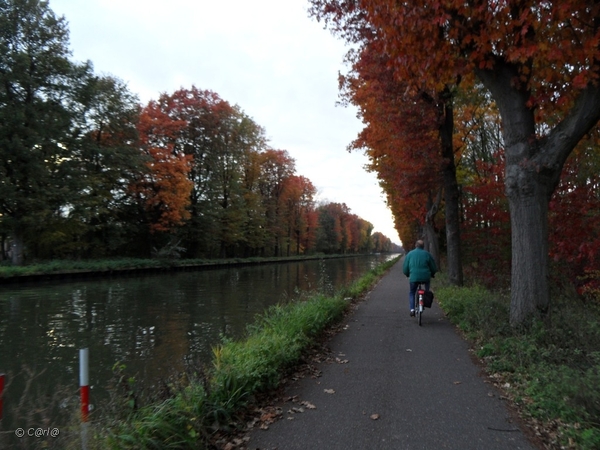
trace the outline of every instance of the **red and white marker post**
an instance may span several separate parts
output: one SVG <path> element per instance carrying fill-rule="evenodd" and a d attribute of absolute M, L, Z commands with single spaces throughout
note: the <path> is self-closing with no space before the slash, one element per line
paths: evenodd
<path fill-rule="evenodd" d="M 89 389 L 90 391 L 89 382 L 89 348 L 85 348 L 79 350 L 80 356 L 80 384 L 81 404 L 82 422 L 87 422 L 89 413 Z"/>

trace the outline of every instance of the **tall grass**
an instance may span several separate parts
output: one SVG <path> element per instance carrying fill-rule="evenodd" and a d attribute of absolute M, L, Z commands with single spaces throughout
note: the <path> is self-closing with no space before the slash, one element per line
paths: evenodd
<path fill-rule="evenodd" d="M 488 369 L 533 424 L 541 424 L 545 441 L 554 448 L 599 449 L 600 442 L 600 309 L 595 302 L 586 302 L 572 293 L 563 293 L 554 297 L 549 315 L 543 320 L 537 320 L 526 329 L 514 330 L 508 325 L 509 307 L 509 295 L 490 291 L 478 286 L 462 287 L 444 287 L 437 290 L 436 295 L 449 318 L 462 329 L 475 345 L 478 356 L 484 360 Z"/>
<path fill-rule="evenodd" d="M 95 443 L 102 442 L 111 449 L 197 449 L 208 448 L 214 436 L 234 426 L 236 414 L 244 409 L 255 396 L 277 387 L 285 374 L 301 360 L 303 354 L 314 344 L 325 329 L 341 319 L 351 302 L 369 290 L 398 259 L 394 259 L 378 266 L 360 279 L 331 296 L 317 294 L 305 300 L 271 307 L 249 327 L 245 338 L 240 340 L 225 340 L 213 349 L 214 356 L 211 367 L 192 374 L 182 383 L 171 387 L 172 394 L 168 399 L 155 402 L 134 411 L 122 418 L 115 416 L 94 425 Z"/>

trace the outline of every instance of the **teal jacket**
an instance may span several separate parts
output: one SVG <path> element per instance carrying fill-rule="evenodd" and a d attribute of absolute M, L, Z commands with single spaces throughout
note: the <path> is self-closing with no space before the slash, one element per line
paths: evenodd
<path fill-rule="evenodd" d="M 421 281 L 425 282 L 429 282 L 431 277 L 437 272 L 436 264 L 431 254 L 423 249 L 415 248 L 406 255 L 403 265 L 403 273 L 408 277 L 410 282 L 417 282 Z"/>

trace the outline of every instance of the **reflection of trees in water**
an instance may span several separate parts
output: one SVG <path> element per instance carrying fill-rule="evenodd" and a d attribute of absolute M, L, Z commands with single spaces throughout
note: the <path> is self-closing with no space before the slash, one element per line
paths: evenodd
<path fill-rule="evenodd" d="M 16 286 L 0 289 L 0 371 L 16 374 L 4 407 L 5 417 L 21 414 L 19 393 L 26 392 L 36 404 L 35 409 L 47 414 L 58 409 L 49 405 L 78 395 L 78 348 L 90 347 L 91 403 L 101 404 L 109 395 L 103 390 L 112 375 L 112 367 L 117 361 L 125 365 L 127 374 L 134 376 L 140 385 L 152 385 L 158 379 L 166 379 L 175 371 L 184 371 L 186 361 L 197 359 L 209 364 L 212 346 L 219 342 L 223 335 L 235 338 L 242 337 L 248 324 L 272 304 L 301 300 L 306 293 L 323 292 L 327 294 L 355 279 L 371 268 L 373 258 L 354 257 L 279 264 L 268 264 L 226 269 L 173 273 L 141 277 L 120 278 L 64 283 L 49 283 L 31 287 Z M 68 393 L 57 400 L 58 385 L 69 386 Z M 23 363 L 30 365 L 29 373 L 20 370 Z M 25 389 L 26 381 L 32 378 L 29 388 Z M 7 423 L 5 419 L 0 425 L 6 430 Z"/>

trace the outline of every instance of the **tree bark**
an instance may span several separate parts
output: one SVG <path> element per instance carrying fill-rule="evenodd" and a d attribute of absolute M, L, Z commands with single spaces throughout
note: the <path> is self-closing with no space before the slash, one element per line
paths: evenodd
<path fill-rule="evenodd" d="M 530 316 L 543 314 L 548 310 L 550 299 L 548 269 L 548 201 L 545 189 L 530 174 L 522 177 L 519 185 L 510 187 L 520 191 L 509 194 L 509 201 L 511 221 L 512 256 L 511 293 L 510 318 L 511 324 L 518 325 L 527 321 Z"/>

